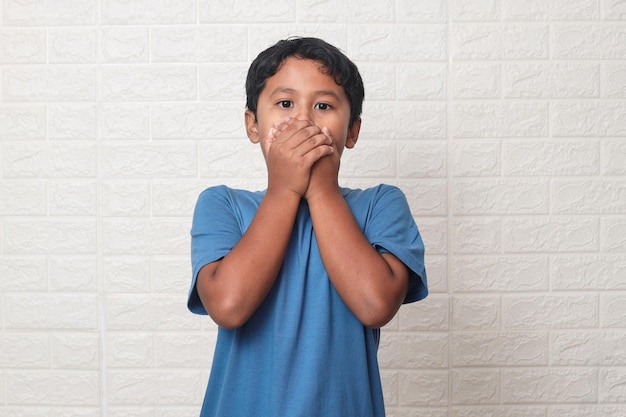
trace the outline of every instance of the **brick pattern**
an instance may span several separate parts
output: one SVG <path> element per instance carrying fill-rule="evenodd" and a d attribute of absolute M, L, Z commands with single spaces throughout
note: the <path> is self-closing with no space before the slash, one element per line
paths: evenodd
<path fill-rule="evenodd" d="M 404 188 L 425 240 L 431 295 L 425 302 L 404 306 L 383 332 L 379 355 L 389 417 L 620 417 L 626 413 L 626 5 L 616 0 L 321 0 L 247 1 L 165 0 L 1 0 L 0 31 L 0 416 L 165 417 L 196 415 L 208 376 L 217 329 L 209 320 L 189 314 L 184 306 L 189 277 L 188 231 L 195 198 L 204 187 L 217 184 L 256 189 L 264 187 L 265 168 L 260 151 L 246 141 L 243 128 L 244 77 L 251 58 L 277 39 L 296 34 L 320 36 L 342 48 L 360 66 L 366 85 L 363 129 L 357 149 L 345 153 L 341 176 L 346 186 L 360 187 L 386 181 Z"/>

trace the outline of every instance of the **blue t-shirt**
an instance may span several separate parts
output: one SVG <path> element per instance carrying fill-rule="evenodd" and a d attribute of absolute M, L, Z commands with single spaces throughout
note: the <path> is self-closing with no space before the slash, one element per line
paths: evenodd
<path fill-rule="evenodd" d="M 380 417 L 385 415 L 377 358 L 379 330 L 365 327 L 342 302 L 330 281 L 321 260 L 307 203 L 303 199 L 300 204 L 286 254 L 278 276 L 272 288 L 257 310 L 244 325 L 236 329 L 219 329 L 209 382 L 200 417 L 269 417 L 278 416 L 301 417 L 340 416 Z M 410 269 L 410 288 L 404 303 L 417 301 L 427 296 L 423 243 L 403 193 L 395 186 L 382 185 L 364 190 L 342 189 L 342 193 L 364 235 L 378 251 L 392 253 Z M 218 187 L 207 188 L 199 197 L 194 214 L 191 233 L 192 283 L 188 301 L 189 310 L 198 314 L 206 314 L 195 288 L 197 274 L 204 265 L 222 258 L 233 248 L 250 224 L 265 193 Z"/>

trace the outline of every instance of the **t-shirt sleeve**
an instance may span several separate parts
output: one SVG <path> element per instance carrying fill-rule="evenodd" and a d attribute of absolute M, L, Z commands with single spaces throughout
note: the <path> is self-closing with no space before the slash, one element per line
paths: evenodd
<path fill-rule="evenodd" d="M 226 187 L 221 186 L 207 189 L 200 194 L 194 211 L 191 232 L 191 249 L 192 279 L 188 299 L 188 307 L 191 312 L 198 314 L 207 314 L 199 298 L 196 286 L 197 275 L 201 268 L 207 264 L 221 259 L 232 249 L 241 238 L 242 232 L 234 210 L 232 199 L 230 198 Z"/>
<path fill-rule="evenodd" d="M 391 253 L 404 263 L 410 271 L 410 278 L 409 289 L 404 304 L 418 301 L 428 296 L 427 280 L 424 261 L 425 248 L 417 226 L 412 216 L 406 197 L 400 189 L 393 186 L 385 185 L 380 187 L 378 195 L 370 214 L 370 218 L 365 229 L 365 234 L 374 247 L 381 253 Z"/>

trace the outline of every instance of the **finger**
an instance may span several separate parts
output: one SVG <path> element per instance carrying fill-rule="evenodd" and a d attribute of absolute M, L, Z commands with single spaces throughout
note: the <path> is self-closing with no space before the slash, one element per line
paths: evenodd
<path fill-rule="evenodd" d="M 271 142 L 272 142 L 276 140 L 279 133 L 281 133 L 275 128 L 271 128 L 268 133 L 268 137 Z"/>
<path fill-rule="evenodd" d="M 280 120 L 279 120 L 274 123 L 274 127 L 278 128 L 281 124 L 288 124 L 288 123 L 291 119 L 291 118 L 287 116 Z"/>
<path fill-rule="evenodd" d="M 333 144 L 331 139 L 326 135 L 321 132 L 308 137 L 303 141 L 297 145 L 295 149 L 296 149 L 299 155 L 303 156 L 313 151 L 317 152 L 316 148 L 322 148 L 320 152 L 324 155 L 328 154 L 328 151 L 333 152 Z M 330 149 L 323 149 L 328 148 Z"/>
<path fill-rule="evenodd" d="M 302 129 L 307 127 L 314 126 L 313 122 L 306 120 L 301 120 L 288 118 L 282 122 L 277 123 L 275 127 L 278 132 L 277 137 L 283 133 L 292 134 Z"/>
<path fill-rule="evenodd" d="M 277 139 L 276 135 L 276 131 L 274 128 L 270 128 L 270 130 L 266 133 L 262 139 L 262 141 L 269 144 L 273 143 Z"/>
<path fill-rule="evenodd" d="M 334 139 L 331 132 L 330 131 L 327 127 L 323 127 L 322 129 L 322 133 L 327 136 L 330 142 L 331 146 L 335 149 L 337 148 L 337 143 Z"/>
<path fill-rule="evenodd" d="M 332 134 L 328 128 L 328 127 L 323 126 L 322 129 L 321 128 L 323 134 L 327 136 L 331 143 L 334 144 L 335 142 L 334 138 L 333 138 Z"/>
<path fill-rule="evenodd" d="M 306 162 L 308 166 L 312 166 L 318 161 L 323 158 L 332 154 L 335 152 L 333 146 L 324 144 L 324 145 L 317 146 L 312 148 L 306 153 L 302 157 Z"/>
<path fill-rule="evenodd" d="M 315 145 L 320 143 L 320 138 L 313 138 L 319 135 L 326 137 L 318 126 L 311 124 L 298 122 L 298 123 L 291 125 L 284 130 L 280 131 L 280 134 L 276 133 L 276 137 L 280 142 L 285 144 L 289 148 L 293 149 L 297 148 L 306 142 L 311 141 Z"/>

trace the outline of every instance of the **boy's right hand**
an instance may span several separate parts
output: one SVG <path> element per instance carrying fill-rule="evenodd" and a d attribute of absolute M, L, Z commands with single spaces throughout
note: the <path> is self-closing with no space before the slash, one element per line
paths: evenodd
<path fill-rule="evenodd" d="M 334 152 L 331 139 L 320 128 L 310 121 L 290 118 L 275 124 L 274 128 L 269 131 L 265 139 L 267 143 L 267 150 L 266 161 L 268 168 L 268 192 L 283 191 L 288 190 L 303 198 L 309 186 L 311 168 L 318 160 Z"/>

